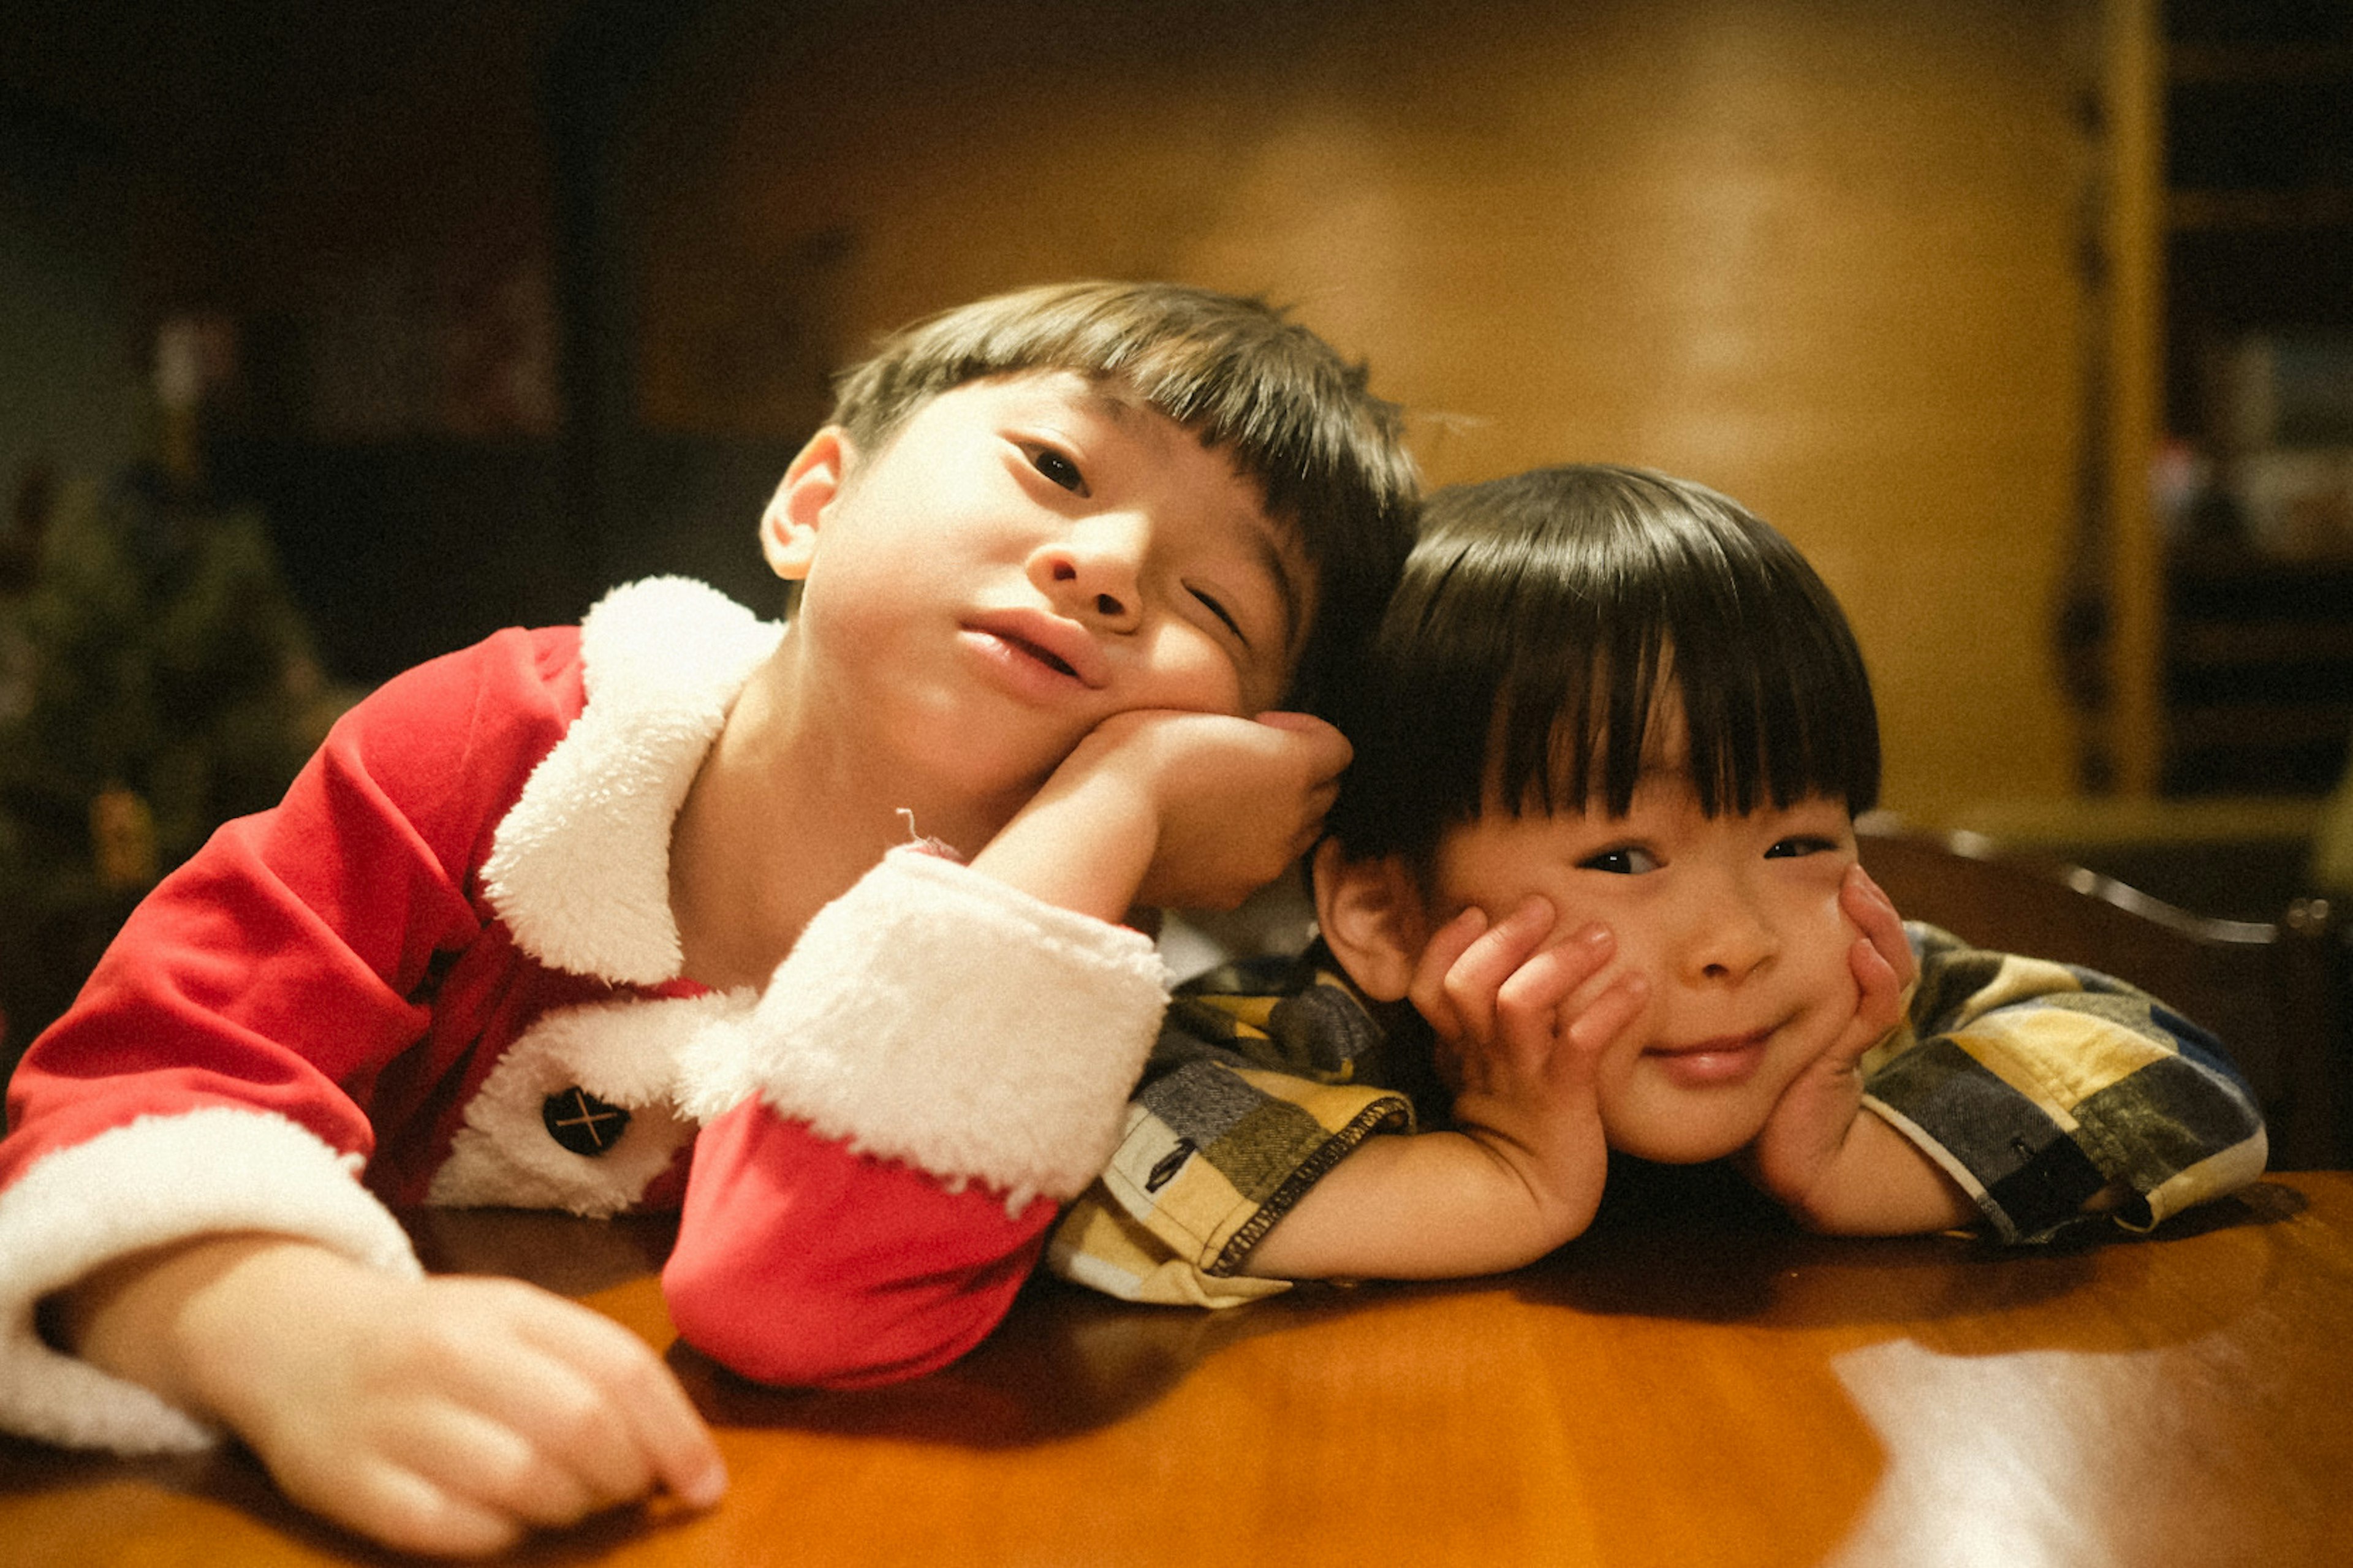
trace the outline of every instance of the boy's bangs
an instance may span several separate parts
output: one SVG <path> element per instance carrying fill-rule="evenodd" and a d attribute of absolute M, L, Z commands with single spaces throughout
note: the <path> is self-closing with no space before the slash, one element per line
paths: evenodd
<path fill-rule="evenodd" d="M 971 381 L 1027 371 L 1066 370 L 1118 382 L 1210 447 L 1230 449 L 1240 469 L 1260 486 L 1269 512 L 1299 527 L 1310 554 L 1323 559 L 1336 513 L 1354 514 L 1366 497 L 1385 510 L 1409 507 L 1419 483 L 1398 439 L 1398 410 L 1370 394 L 1365 366 L 1344 363 L 1308 330 L 1259 302 L 1174 285 L 1076 282 L 1032 289 L 952 310 L 908 331 L 897 353 L 886 351 L 843 379 L 839 415 L 854 435 L 872 443 L 884 439 L 923 399 Z"/>
<path fill-rule="evenodd" d="M 997 375 L 1060 369 L 1116 383 L 1204 442 L 1230 454 L 1237 471 L 1257 487 L 1268 516 L 1291 531 L 1317 572 L 1317 595 L 1310 637 L 1298 662 L 1290 700 L 1309 704 L 1327 688 L 1332 668 L 1368 635 L 1410 543 L 1419 479 L 1402 443 L 1402 411 L 1369 392 L 1366 368 L 1344 362 L 1316 335 L 1261 301 L 1176 284 L 1096 280 L 1042 286 L 960 307 L 895 334 L 839 381 L 834 417 L 863 449 L 879 450 L 922 402 L 961 384 Z"/>

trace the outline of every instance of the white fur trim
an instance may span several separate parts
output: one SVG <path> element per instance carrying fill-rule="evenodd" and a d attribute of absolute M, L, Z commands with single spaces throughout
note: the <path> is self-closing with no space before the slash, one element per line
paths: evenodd
<path fill-rule="evenodd" d="M 1168 1002 L 1165 973 L 1147 936 L 1045 903 L 965 866 L 901 847 L 811 920 L 744 1026 L 709 1031 L 695 1040 L 684 1107 L 707 1121 L 755 1090 L 776 1110 L 865 1153 L 903 1161 L 959 1184 L 970 1178 L 1003 1190 L 1016 1212 L 1039 1192 L 1061 1200 L 1081 1193 L 1110 1157 L 1128 1100 Z"/>
<path fill-rule="evenodd" d="M 698 582 L 665 576 L 617 588 L 585 617 L 581 639 L 586 706 L 560 742 L 535 768 L 516 805 L 500 825 L 481 875 L 486 894 L 525 952 L 555 967 L 628 984 L 653 984 L 676 977 L 681 963 L 681 942 L 670 905 L 669 842 L 674 818 L 732 704 L 753 671 L 773 652 L 782 630 Z"/>
<path fill-rule="evenodd" d="M 0 1427 L 58 1443 L 131 1454 L 197 1450 L 217 1440 L 213 1430 L 144 1389 L 51 1349 L 37 1334 L 34 1311 L 41 1298 L 140 1249 L 211 1233 L 266 1231 L 310 1239 L 371 1267 L 415 1279 L 421 1272 L 407 1237 L 392 1215 L 357 1180 L 358 1157 L 341 1155 L 310 1131 L 274 1113 L 216 1107 L 169 1116 L 143 1117 L 39 1160 L 0 1196 Z"/>
<path fill-rule="evenodd" d="M 706 1027 L 749 1014 L 754 996 L 749 990 L 682 998 L 628 999 L 563 1009 L 544 1015 L 512 1044 L 470 1102 L 448 1158 L 432 1178 L 427 1201 L 439 1205 L 557 1208 L 600 1218 L 633 1205 L 693 1133 L 693 1124 L 674 1112 L 676 1068 L 691 1040 Z M 559 1144 L 545 1128 L 542 1108 L 548 1096 L 575 1086 L 632 1114 L 617 1144 L 594 1157 L 578 1154 Z"/>

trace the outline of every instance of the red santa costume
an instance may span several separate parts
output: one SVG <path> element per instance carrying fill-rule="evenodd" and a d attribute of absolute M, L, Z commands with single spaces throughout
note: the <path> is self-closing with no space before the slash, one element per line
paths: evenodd
<path fill-rule="evenodd" d="M 129 1453 L 200 1447 L 217 1435 L 157 1397 L 52 1348 L 36 1321 L 40 1299 L 117 1258 L 185 1237 L 234 1231 L 287 1233 L 409 1276 L 420 1266 L 392 1209 L 415 1205 L 551 1206 L 587 1215 L 683 1207 L 664 1287 L 681 1335 L 739 1372 L 773 1382 L 851 1384 L 913 1375 L 952 1361 L 992 1329 L 1034 1260 L 1058 1202 L 1082 1191 L 1107 1158 L 1166 1001 L 1165 973 L 1147 938 L 1036 900 L 936 855 L 901 848 L 818 916 L 762 992 L 712 993 L 683 981 L 667 878 L 670 825 L 732 702 L 782 633 L 702 584 L 659 578 L 615 592 L 576 628 L 508 632 L 395 679 L 344 717 L 277 809 L 230 824 L 141 905 L 69 1013 L 28 1051 L 10 1088 L 0 1183 L 0 1429 Z"/>

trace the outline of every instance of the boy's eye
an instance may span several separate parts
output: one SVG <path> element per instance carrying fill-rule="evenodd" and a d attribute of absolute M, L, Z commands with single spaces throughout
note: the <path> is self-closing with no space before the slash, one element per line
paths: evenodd
<path fill-rule="evenodd" d="M 1797 858 L 1830 852 L 1837 847 L 1834 842 L 1825 837 L 1805 836 L 1794 836 L 1777 841 L 1766 851 L 1766 858 Z"/>
<path fill-rule="evenodd" d="M 1579 862 L 1579 868 L 1618 875 L 1643 875 L 1659 869 L 1659 863 L 1654 855 L 1643 848 L 1628 846 L 1608 849 Z"/>
<path fill-rule="evenodd" d="M 1082 496 L 1088 494 L 1088 487 L 1077 465 L 1064 454 L 1052 448 L 1040 447 L 1031 451 L 1030 460 L 1034 468 L 1051 482 L 1062 489 Z"/>
<path fill-rule="evenodd" d="M 1219 599 L 1210 593 L 1188 584 L 1188 588 L 1196 599 L 1221 622 L 1237 639 L 1247 645 L 1249 641 L 1237 618 Z"/>

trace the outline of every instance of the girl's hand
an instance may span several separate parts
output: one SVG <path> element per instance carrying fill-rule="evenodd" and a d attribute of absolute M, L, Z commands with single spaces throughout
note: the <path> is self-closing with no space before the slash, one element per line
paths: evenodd
<path fill-rule="evenodd" d="M 1936 1229 L 1967 1222 L 1975 1211 L 1931 1161 L 1862 1106 L 1862 1057 L 1900 1026 L 1918 968 L 1892 901 L 1859 864 L 1850 868 L 1841 890 L 1841 905 L 1859 931 L 1848 956 L 1858 991 L 1854 1012 L 1813 1063 L 1791 1082 L 1743 1161 L 1751 1179 L 1805 1223 L 1824 1230 L 1881 1233 Z"/>
<path fill-rule="evenodd" d="M 1458 1127 L 1516 1173 L 1567 1239 L 1584 1230 L 1599 1201 L 1608 1160 L 1598 1100 L 1597 1068 L 1602 1051 L 1636 1020 L 1649 994 L 1640 975 L 1620 973 L 1579 1003 L 1615 954 L 1615 937 L 1604 927 L 1590 924 L 1560 943 L 1546 946 L 1555 918 L 1548 901 L 1533 897 L 1493 927 L 1482 910 L 1467 910 L 1437 933 L 1418 963 L 1408 995 L 1436 1033 L 1440 1074 L 1457 1089 L 1453 1113 Z"/>

